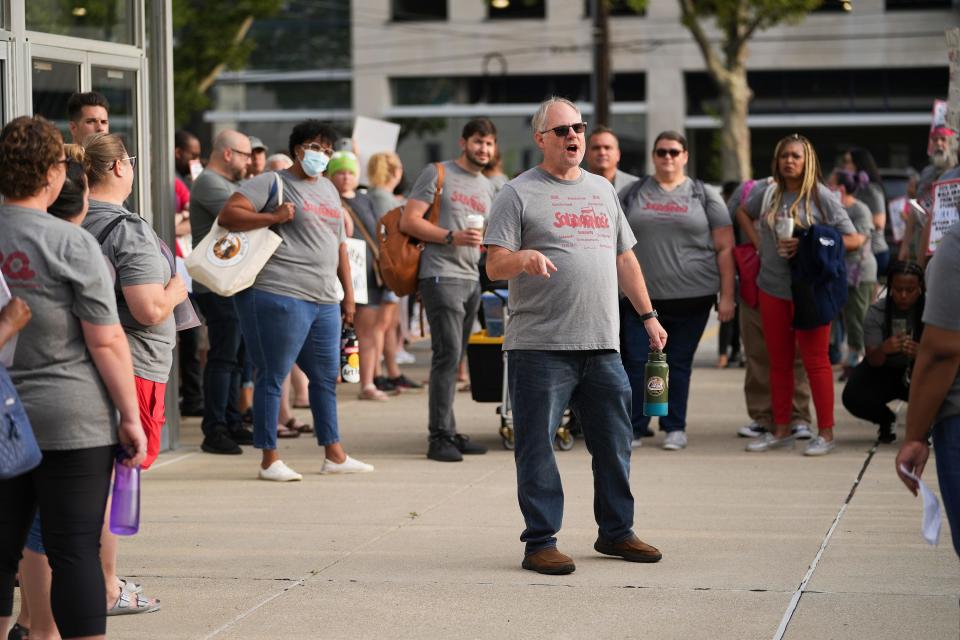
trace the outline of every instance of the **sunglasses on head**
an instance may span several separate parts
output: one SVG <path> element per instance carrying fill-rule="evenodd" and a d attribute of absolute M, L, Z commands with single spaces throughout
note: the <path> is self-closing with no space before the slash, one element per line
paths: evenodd
<path fill-rule="evenodd" d="M 654 152 L 656 156 L 660 158 L 664 158 L 668 155 L 674 158 L 678 157 L 682 153 L 682 149 L 670 148 L 671 149 L 663 148 L 657 148 Z"/>
<path fill-rule="evenodd" d="M 585 130 L 587 125 L 586 121 L 577 123 L 566 125 L 562 125 L 544 130 L 539 133 L 544 134 L 551 130 L 557 137 L 565 137 L 571 127 L 576 134 L 582 134 Z"/>

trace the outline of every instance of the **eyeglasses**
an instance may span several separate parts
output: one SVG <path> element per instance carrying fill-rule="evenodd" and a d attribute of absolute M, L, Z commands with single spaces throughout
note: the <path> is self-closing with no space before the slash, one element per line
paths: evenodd
<path fill-rule="evenodd" d="M 580 122 L 567 125 L 562 125 L 547 129 L 539 132 L 542 134 L 552 131 L 557 137 L 564 137 L 568 134 L 568 130 L 572 128 L 576 134 L 580 134 L 585 131 L 587 124 L 586 122 Z"/>
<path fill-rule="evenodd" d="M 654 152 L 656 156 L 660 158 L 664 158 L 668 155 L 673 158 L 677 158 L 683 151 L 681 149 L 671 148 L 657 148 Z"/>
<path fill-rule="evenodd" d="M 131 169 L 135 169 L 137 156 L 128 156 L 128 157 L 115 160 L 111 166 L 111 170 L 118 164 L 124 160 L 128 160 L 130 164 Z"/>
<path fill-rule="evenodd" d="M 244 151 L 234 148 L 230 148 L 231 151 L 235 153 L 239 154 L 247 158 L 252 157 L 252 152 L 248 152 Z"/>
<path fill-rule="evenodd" d="M 323 153 L 329 156 L 333 154 L 333 148 L 328 146 L 323 146 L 317 143 L 306 143 L 301 145 L 305 150 L 309 150 Z"/>

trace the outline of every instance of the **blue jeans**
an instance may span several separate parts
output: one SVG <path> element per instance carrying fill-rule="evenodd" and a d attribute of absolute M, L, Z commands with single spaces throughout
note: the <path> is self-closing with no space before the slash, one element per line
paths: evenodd
<path fill-rule="evenodd" d="M 667 332 L 668 338 L 665 350 L 669 367 L 668 414 L 659 418 L 659 429 L 666 432 L 685 430 L 688 401 L 693 359 L 708 320 L 712 304 L 709 297 L 685 300 L 657 301 L 653 306 L 658 309 L 659 321 Z M 623 298 L 620 303 L 621 333 L 621 357 L 631 385 L 633 396 L 631 421 L 635 438 L 647 431 L 650 420 L 643 412 L 645 377 L 644 373 L 649 351 L 649 337 L 638 315 L 629 299 Z"/>
<path fill-rule="evenodd" d="M 256 371 L 253 412 L 254 420 L 254 446 L 259 449 L 276 449 L 282 384 L 295 361 L 309 379 L 308 391 L 318 445 L 325 446 L 339 442 L 336 396 L 340 351 L 340 309 L 338 304 L 321 304 L 251 288 L 236 295 L 234 299 L 242 330 L 247 354 L 252 361 Z"/>
<path fill-rule="evenodd" d="M 629 484 L 630 458 L 630 387 L 618 353 L 611 351 L 546 351 L 512 350 L 508 352 L 508 377 L 513 416 L 519 505 L 527 526 L 520 538 L 526 545 L 526 555 L 556 546 L 556 535 L 562 524 L 564 497 L 553 448 L 554 438 L 564 411 L 569 405 L 581 424 L 585 443 L 591 455 L 594 480 L 594 513 L 601 539 L 616 543 L 632 537 L 634 503 Z"/>
<path fill-rule="evenodd" d="M 209 350 L 203 374 L 203 394 L 204 404 L 202 429 L 205 436 L 211 435 L 215 430 L 235 427 L 241 424 L 242 418 L 236 408 L 237 404 L 241 370 L 239 361 L 242 341 L 240 327 L 232 298 L 219 296 L 213 293 L 201 293 L 195 297 L 207 324 L 209 340 Z"/>
<path fill-rule="evenodd" d="M 952 542 L 956 553 L 960 556 L 960 416 L 952 416 L 935 423 L 933 430 L 933 443 L 941 495 L 952 533 Z"/>

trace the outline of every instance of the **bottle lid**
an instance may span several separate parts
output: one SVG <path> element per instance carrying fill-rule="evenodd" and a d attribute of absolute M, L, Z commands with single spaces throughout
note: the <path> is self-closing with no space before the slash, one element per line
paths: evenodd
<path fill-rule="evenodd" d="M 666 354 L 661 351 L 654 350 L 649 352 L 648 359 L 649 362 L 666 362 Z"/>

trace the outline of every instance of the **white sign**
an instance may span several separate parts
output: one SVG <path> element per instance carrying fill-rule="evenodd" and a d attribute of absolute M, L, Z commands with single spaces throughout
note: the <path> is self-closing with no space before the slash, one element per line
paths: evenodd
<path fill-rule="evenodd" d="M 888 220 L 891 228 L 894 241 L 898 242 L 902 241 L 905 232 L 906 222 L 904 218 L 904 214 L 907 204 L 907 197 L 900 197 L 889 201 L 888 206 Z"/>
<path fill-rule="evenodd" d="M 15 333 L 0 350 L 0 364 L 7 368 L 12 367 L 17 341 L 17 336 Z M 6 284 L 4 278 L 0 275 L 0 309 L 3 309 L 12 299 L 12 295 Z"/>
<path fill-rule="evenodd" d="M 355 121 L 352 137 L 360 167 L 360 175 L 359 184 L 367 185 L 367 165 L 371 156 L 379 152 L 395 152 L 399 137 L 400 125 L 387 121 L 358 116 Z"/>
<path fill-rule="evenodd" d="M 960 178 L 934 183 L 934 197 L 933 214 L 931 220 L 930 236 L 927 254 L 932 256 L 945 232 L 960 219 L 958 212 L 958 206 L 960 206 Z"/>
<path fill-rule="evenodd" d="M 360 304 L 368 304 L 366 272 L 367 273 L 366 261 L 367 243 L 362 239 L 346 238 L 346 246 L 350 264 L 355 303 Z"/>

